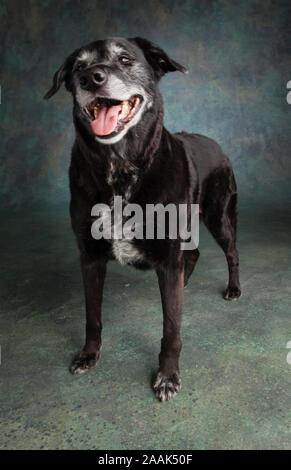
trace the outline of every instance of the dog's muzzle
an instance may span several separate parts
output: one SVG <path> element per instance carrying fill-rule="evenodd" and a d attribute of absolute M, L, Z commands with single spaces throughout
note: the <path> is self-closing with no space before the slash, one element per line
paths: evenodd
<path fill-rule="evenodd" d="M 123 101 L 97 97 L 86 107 L 84 109 L 91 122 L 91 128 L 95 135 L 100 136 L 109 136 L 113 133 L 115 135 L 123 130 L 130 122 L 139 110 L 142 103 L 143 99 L 140 95 L 134 95 L 127 100 Z"/>

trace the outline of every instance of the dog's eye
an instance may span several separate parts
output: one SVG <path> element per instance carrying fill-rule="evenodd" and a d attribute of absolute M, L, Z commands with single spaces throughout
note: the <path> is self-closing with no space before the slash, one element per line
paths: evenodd
<path fill-rule="evenodd" d="M 119 58 L 119 62 L 123 65 L 130 65 L 132 64 L 132 60 L 126 56 L 120 56 Z"/>
<path fill-rule="evenodd" d="M 87 65 L 85 62 L 80 62 L 82 63 L 78 63 L 76 67 L 77 72 L 78 71 L 81 71 L 85 69 Z"/>

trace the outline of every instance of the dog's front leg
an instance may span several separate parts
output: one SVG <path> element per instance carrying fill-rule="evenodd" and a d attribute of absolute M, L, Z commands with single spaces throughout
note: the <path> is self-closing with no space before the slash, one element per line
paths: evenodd
<path fill-rule="evenodd" d="M 178 393 L 181 387 L 181 383 L 179 375 L 179 357 L 182 346 L 180 336 L 180 332 L 182 316 L 184 288 L 184 264 L 182 259 L 177 266 L 157 271 L 162 302 L 163 312 L 163 337 L 161 343 L 161 351 L 159 357 L 159 371 L 154 384 L 154 388 L 157 398 L 162 401 L 169 400 Z"/>
<path fill-rule="evenodd" d="M 74 358 L 70 368 L 70 371 L 74 374 L 80 374 L 95 366 L 99 358 L 101 349 L 101 333 L 102 329 L 101 312 L 103 289 L 106 272 L 106 263 L 103 261 L 89 261 L 83 257 L 81 257 L 81 264 L 86 304 L 86 341 L 83 350 Z"/>

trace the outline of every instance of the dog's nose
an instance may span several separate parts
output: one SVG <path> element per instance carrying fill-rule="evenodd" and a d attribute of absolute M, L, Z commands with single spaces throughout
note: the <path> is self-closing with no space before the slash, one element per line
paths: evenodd
<path fill-rule="evenodd" d="M 96 69 L 93 71 L 92 78 L 93 82 L 97 85 L 99 85 L 99 86 L 104 84 L 107 78 L 107 76 L 106 72 L 102 69 Z"/>
<path fill-rule="evenodd" d="M 93 86 L 100 86 L 104 84 L 107 80 L 107 74 L 105 70 L 99 67 L 94 67 L 94 69 L 88 70 L 84 74 L 80 76 L 80 85 L 82 89 L 88 89 Z"/>

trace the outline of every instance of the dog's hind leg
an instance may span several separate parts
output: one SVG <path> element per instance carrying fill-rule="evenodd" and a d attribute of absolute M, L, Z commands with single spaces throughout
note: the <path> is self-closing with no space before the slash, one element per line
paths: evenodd
<path fill-rule="evenodd" d="M 236 249 L 236 229 L 237 215 L 236 210 L 237 200 L 237 196 L 236 192 L 226 191 L 217 191 L 218 186 L 216 184 L 216 189 L 212 192 L 211 196 L 203 209 L 203 216 L 205 224 L 223 250 L 227 259 L 229 274 L 229 281 L 228 286 L 224 294 L 224 298 L 227 300 L 231 300 L 239 298 L 241 294 L 239 279 L 239 260 L 238 253 Z M 231 186 L 235 187 L 234 179 Z"/>
<path fill-rule="evenodd" d="M 184 253 L 184 286 L 186 287 L 188 283 L 189 279 L 192 274 L 196 264 L 200 255 L 200 253 L 198 249 L 194 249 L 196 250 L 185 250 Z"/>
<path fill-rule="evenodd" d="M 175 267 L 171 266 L 157 271 L 161 296 L 163 311 L 163 337 L 161 343 L 161 351 L 159 357 L 159 371 L 153 386 L 157 397 L 161 401 L 165 401 L 170 399 L 178 393 L 181 387 L 181 383 L 179 375 L 179 357 L 182 346 L 180 336 L 180 332 L 182 316 L 184 289 L 184 264 L 182 256 L 179 265 Z"/>

